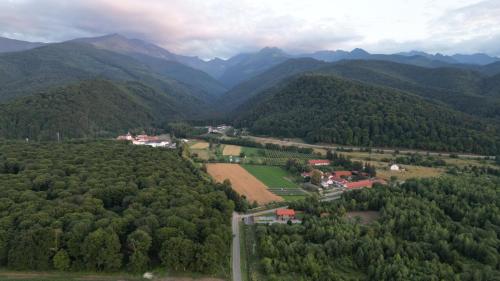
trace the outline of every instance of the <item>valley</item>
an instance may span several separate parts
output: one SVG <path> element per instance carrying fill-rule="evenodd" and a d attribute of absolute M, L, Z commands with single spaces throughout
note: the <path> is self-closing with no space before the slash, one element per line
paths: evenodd
<path fill-rule="evenodd" d="M 254 51 L 245 51 L 224 59 L 204 60 L 194 56 L 177 54 L 147 41 L 111 34 L 102 36 L 78 38 L 56 43 L 34 43 L 5 39 L 0 41 L 0 280 L 232 280 L 237 281 L 342 280 L 497 280 L 499 275 L 500 141 L 500 59 L 485 54 L 447 55 L 410 52 L 387 54 L 370 53 L 362 49 L 289 53 L 273 46 Z"/>

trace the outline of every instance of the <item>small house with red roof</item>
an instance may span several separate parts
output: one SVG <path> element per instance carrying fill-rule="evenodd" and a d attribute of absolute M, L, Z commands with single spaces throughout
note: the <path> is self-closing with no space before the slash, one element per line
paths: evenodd
<path fill-rule="evenodd" d="M 350 171 L 334 171 L 333 174 L 334 176 L 339 177 L 349 177 L 353 175 L 354 174 Z"/>
<path fill-rule="evenodd" d="M 288 220 L 295 219 L 295 211 L 292 209 L 277 209 L 276 211 L 276 215 L 277 219 L 282 220 Z"/>
<path fill-rule="evenodd" d="M 327 166 L 331 164 L 330 160 L 318 159 L 314 160 L 310 160 L 308 161 L 309 165 L 314 166 Z"/>

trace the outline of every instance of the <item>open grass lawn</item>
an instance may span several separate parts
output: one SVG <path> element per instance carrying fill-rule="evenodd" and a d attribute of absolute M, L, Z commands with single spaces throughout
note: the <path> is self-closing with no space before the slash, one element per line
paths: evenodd
<path fill-rule="evenodd" d="M 198 158 L 204 160 L 209 160 L 210 154 L 210 153 L 208 149 L 191 149 L 191 154 L 192 156 L 197 155 Z"/>
<path fill-rule="evenodd" d="M 300 188 L 298 184 L 294 183 L 290 178 L 293 176 L 284 169 L 276 166 L 252 165 L 242 165 L 247 171 L 253 175 L 262 182 L 269 188 L 291 188 L 293 189 Z"/>
<path fill-rule="evenodd" d="M 291 196 L 287 195 L 283 195 L 281 196 L 284 200 L 289 202 L 302 200 L 306 198 L 308 196 L 304 195 L 295 195 Z"/>
<path fill-rule="evenodd" d="M 389 180 L 392 176 L 396 176 L 398 180 L 406 180 L 412 178 L 421 178 L 436 177 L 441 175 L 445 173 L 445 168 L 429 167 L 416 166 L 408 165 L 403 165 L 404 168 L 408 170 L 404 171 L 389 171 L 386 167 L 382 168 L 375 165 L 377 169 L 377 176 L 384 179 Z"/>
<path fill-rule="evenodd" d="M 241 152 L 246 153 L 244 154 L 248 157 L 261 157 L 265 155 L 263 149 L 256 148 L 250 147 L 242 147 L 241 150 Z"/>

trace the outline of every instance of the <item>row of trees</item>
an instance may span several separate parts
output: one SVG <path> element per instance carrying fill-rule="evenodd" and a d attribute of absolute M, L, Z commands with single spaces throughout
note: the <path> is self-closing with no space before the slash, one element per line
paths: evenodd
<path fill-rule="evenodd" d="M 302 225 L 256 226 L 257 246 L 263 272 L 272 280 L 455 280 L 500 280 L 500 181 L 499 177 L 483 176 L 479 178 L 465 175 L 460 177 L 445 177 L 437 179 L 410 180 L 399 186 L 379 186 L 347 193 L 338 202 L 320 203 L 312 200 L 294 203 L 291 207 L 305 212 Z M 345 213 L 350 210 L 379 212 L 379 219 L 367 225 L 346 218 Z"/>
<path fill-rule="evenodd" d="M 53 269 L 69 270 L 111 271 L 125 269 L 138 272 L 159 266 L 165 267 L 169 270 L 211 273 L 227 273 L 231 238 L 230 220 L 235 204 L 229 197 L 237 202 L 241 199 L 227 185 L 213 184 L 204 180 L 190 163 L 179 156 L 177 151 L 136 146 L 118 142 L 97 142 L 50 143 L 41 144 L 1 143 L 0 151 L 0 265 L 14 269 L 45 270 Z"/>

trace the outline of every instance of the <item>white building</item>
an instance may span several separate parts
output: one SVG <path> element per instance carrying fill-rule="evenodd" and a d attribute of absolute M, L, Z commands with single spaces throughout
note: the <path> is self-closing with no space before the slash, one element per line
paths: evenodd
<path fill-rule="evenodd" d="M 400 171 L 400 167 L 396 164 L 392 164 L 390 167 L 390 170 L 393 171 Z"/>

